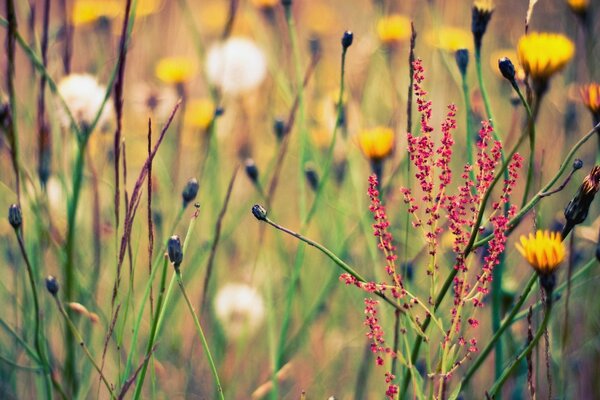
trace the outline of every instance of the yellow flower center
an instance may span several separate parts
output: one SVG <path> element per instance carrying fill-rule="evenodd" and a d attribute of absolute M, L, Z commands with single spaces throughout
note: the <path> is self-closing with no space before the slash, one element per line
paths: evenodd
<path fill-rule="evenodd" d="M 157 65 L 155 71 L 156 76 L 165 83 L 174 84 L 179 84 L 190 80 L 195 73 L 196 68 L 191 59 L 184 57 L 168 57 L 160 60 Z"/>
<path fill-rule="evenodd" d="M 396 14 L 381 18 L 377 24 L 377 33 L 380 41 L 385 44 L 390 44 L 408 39 L 411 34 L 411 24 L 410 19 L 405 16 Z"/>

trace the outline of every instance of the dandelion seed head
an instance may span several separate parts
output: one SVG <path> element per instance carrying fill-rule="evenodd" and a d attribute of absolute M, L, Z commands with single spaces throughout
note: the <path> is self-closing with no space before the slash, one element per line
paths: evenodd
<path fill-rule="evenodd" d="M 267 62 L 264 52 L 250 39 L 239 37 L 233 37 L 222 43 L 213 45 L 208 52 L 206 62 L 206 71 L 210 82 L 218 87 L 226 94 L 235 96 L 250 91 L 259 87 L 264 80 L 267 74 Z"/>
<path fill-rule="evenodd" d="M 105 86 L 99 84 L 96 78 L 88 74 L 71 74 L 61 80 L 58 84 L 58 91 L 65 102 L 77 124 L 82 127 L 90 126 L 94 120 L 96 115 L 103 103 L 106 92 Z M 105 127 L 113 115 L 112 101 L 107 101 L 102 111 L 98 120 L 97 126 L 101 128 Z M 70 127 L 71 121 L 67 112 L 61 104 L 59 108 L 59 117 L 61 125 L 66 128 Z"/>
<path fill-rule="evenodd" d="M 265 308 L 263 298 L 256 289 L 245 284 L 237 283 L 230 283 L 220 288 L 215 299 L 214 306 L 216 315 L 224 330 L 228 338 L 235 340 L 245 336 L 249 336 L 256 332 L 263 322 L 265 317 Z"/>

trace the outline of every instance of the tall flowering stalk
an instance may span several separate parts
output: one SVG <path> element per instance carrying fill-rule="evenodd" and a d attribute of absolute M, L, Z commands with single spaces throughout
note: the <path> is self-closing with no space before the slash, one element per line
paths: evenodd
<path fill-rule="evenodd" d="M 418 338 L 432 344 L 426 331 L 428 322 L 420 323 L 418 312 L 424 311 L 426 317 L 433 321 L 442 337 L 439 349 L 429 349 L 430 357 L 437 357 L 437 361 L 430 359 L 428 365 L 436 366 L 428 374 L 435 386 L 438 398 L 444 398 L 449 380 L 458 367 L 477 351 L 477 340 L 469 329 L 478 327 L 477 311 L 484 306 L 484 297 L 488 294 L 494 268 L 500 261 L 500 256 L 504 252 L 509 221 L 517 213 L 514 206 L 508 207 L 508 214 L 503 212 L 504 205 L 508 205 L 523 160 L 519 154 L 514 154 L 508 166 L 508 175 L 496 201 L 492 203 L 488 222 L 493 228 L 494 236 L 480 265 L 475 265 L 475 257 L 468 258 L 468 246 L 471 236 L 480 232 L 478 217 L 487 192 L 491 189 L 502 159 L 502 143 L 493 139 L 493 128 L 489 122 L 484 122 L 480 131 L 475 165 L 465 165 L 461 175 L 462 183 L 454 186 L 451 166 L 456 126 L 456 105 L 449 105 L 441 129 L 441 137 L 438 145 L 432 134 L 434 130 L 430 122 L 432 117 L 432 105 L 422 85 L 425 78 L 422 62 L 417 59 L 414 63 L 414 90 L 418 111 L 421 116 L 421 127 L 419 136 L 408 132 L 408 154 L 414 167 L 417 189 L 401 187 L 404 202 L 413 218 L 412 227 L 422 234 L 428 255 L 426 273 L 430 277 L 429 299 L 425 301 L 412 294 L 396 270 L 397 254 L 385 209 L 379 197 L 377 177 L 373 175 L 369 179 L 370 210 L 374 219 L 373 230 L 379 246 L 385 257 L 385 271 L 391 283 L 361 282 L 348 273 L 340 277 L 347 284 L 353 284 L 370 293 L 388 290 L 395 301 L 407 310 L 404 326 L 413 327 Z M 365 324 L 377 365 L 385 365 L 384 357 L 401 359 L 413 378 L 413 386 L 418 385 L 413 369 L 414 359 L 403 350 L 393 349 L 387 346 L 384 331 L 379 319 L 378 301 L 368 298 L 365 302 Z M 452 250 L 456 257 L 452 267 L 454 296 L 451 302 L 449 318 L 445 321 L 437 315 L 440 274 L 446 276 L 449 272 L 439 266 L 440 237 L 443 231 L 449 231 L 453 237 Z M 393 374 L 386 370 L 387 398 L 403 396 Z M 401 332 L 405 337 L 408 330 L 402 327 Z M 415 395 L 420 392 L 421 388 L 414 387 Z"/>

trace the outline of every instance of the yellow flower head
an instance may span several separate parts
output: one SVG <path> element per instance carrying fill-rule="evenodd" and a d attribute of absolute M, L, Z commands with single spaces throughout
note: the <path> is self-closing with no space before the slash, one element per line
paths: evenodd
<path fill-rule="evenodd" d="M 390 155 L 393 149 L 395 136 L 393 130 L 389 127 L 378 126 L 371 129 L 364 130 L 358 134 L 358 143 L 360 148 L 366 157 L 374 161 L 379 161 Z"/>
<path fill-rule="evenodd" d="M 520 243 L 516 244 L 517 249 L 534 269 L 540 274 L 544 275 L 548 275 L 555 271 L 559 264 L 564 260 L 566 252 L 561 236 L 560 232 L 551 232 L 538 230 L 535 235 L 530 233 L 528 237 L 522 235 L 520 238 Z"/>
<path fill-rule="evenodd" d="M 215 108 L 213 103 L 210 99 L 204 98 L 202 99 L 195 99 L 188 102 L 185 113 L 185 125 L 193 128 L 206 129 L 214 118 Z"/>
<path fill-rule="evenodd" d="M 251 2 L 256 8 L 263 9 L 270 9 L 275 7 L 282 1 L 278 0 L 251 0 Z"/>
<path fill-rule="evenodd" d="M 445 27 L 443 26 L 438 29 L 426 32 L 425 37 L 425 41 L 431 46 L 454 53 L 455 52 L 460 49 L 465 49 L 472 50 L 473 46 L 473 37 L 471 32 L 464 29 L 453 27 Z"/>
<path fill-rule="evenodd" d="M 195 73 L 196 69 L 195 65 L 191 59 L 186 57 L 169 57 L 160 59 L 155 69 L 155 73 L 158 78 L 164 82 L 170 84 L 180 84 L 189 81 Z"/>
<path fill-rule="evenodd" d="M 124 7 L 120 5 L 119 1 L 113 0 L 77 0 L 74 4 L 71 16 L 71 21 L 74 26 L 79 26 L 95 22 L 96 21 L 101 18 L 106 18 L 111 19 L 117 17 Z"/>
<path fill-rule="evenodd" d="M 406 40 L 411 37 L 411 23 L 410 19 L 403 15 L 398 14 L 394 14 L 380 19 L 377 24 L 377 32 L 379 40 L 383 43 L 389 45 L 398 42 Z"/>
<path fill-rule="evenodd" d="M 558 71 L 562 70 L 574 55 L 575 49 L 573 42 L 565 36 L 561 34 L 549 33 L 539 33 L 535 32 L 521 37 L 517 48 L 519 60 L 524 69 L 534 80 L 545 81 Z"/>
<path fill-rule="evenodd" d="M 586 107 L 594 114 L 600 113 L 600 83 L 591 83 L 590 84 L 584 85 L 580 88 L 580 94 L 583 102 Z"/>
<path fill-rule="evenodd" d="M 589 4 L 589 0 L 567 0 L 568 5 L 575 14 L 583 14 L 587 11 Z"/>

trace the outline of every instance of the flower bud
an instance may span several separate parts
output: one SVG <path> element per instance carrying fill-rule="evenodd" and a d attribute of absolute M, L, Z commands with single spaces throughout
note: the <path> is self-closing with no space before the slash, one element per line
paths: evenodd
<path fill-rule="evenodd" d="M 278 141 L 280 141 L 283 139 L 287 132 L 286 131 L 286 125 L 285 123 L 282 119 L 279 118 L 275 119 L 273 127 L 275 135 Z"/>
<path fill-rule="evenodd" d="M 466 73 L 469 61 L 469 53 L 467 49 L 460 49 L 456 51 L 455 55 L 455 59 L 460 72 L 463 77 L 467 74 Z"/>
<path fill-rule="evenodd" d="M 266 221 L 267 215 L 267 210 L 263 207 L 257 204 L 252 207 L 252 213 L 255 217 L 256 218 L 261 221 Z"/>
<path fill-rule="evenodd" d="M 199 188 L 199 184 L 196 178 L 191 178 L 187 183 L 182 192 L 183 206 L 185 208 L 191 202 L 195 199 L 198 193 Z"/>
<path fill-rule="evenodd" d="M 314 167 L 315 166 L 309 165 L 308 164 L 305 168 L 305 176 L 309 185 L 313 191 L 317 191 L 319 184 L 319 178 L 317 172 Z"/>
<path fill-rule="evenodd" d="M 217 117 L 219 117 L 223 115 L 225 111 L 223 107 L 219 106 L 220 107 L 216 107 L 215 110 L 214 116 Z"/>
<path fill-rule="evenodd" d="M 47 291 L 54 296 L 56 296 L 59 290 L 59 286 L 58 282 L 54 276 L 50 275 L 45 280 Z"/>
<path fill-rule="evenodd" d="M 22 212 L 20 206 L 16 204 L 12 204 L 9 208 L 9 212 L 8 217 L 9 222 L 14 229 L 18 229 L 21 226 L 22 222 Z"/>
<path fill-rule="evenodd" d="M 575 159 L 572 166 L 573 170 L 577 170 L 582 168 L 583 166 L 583 161 L 580 159 Z"/>
<path fill-rule="evenodd" d="M 259 172 L 257 167 L 253 159 L 249 158 L 248 158 L 245 163 L 245 170 L 246 174 L 249 178 L 254 184 L 258 183 Z"/>
<path fill-rule="evenodd" d="M 174 265 L 175 269 L 178 270 L 181 263 L 183 259 L 183 253 L 180 239 L 178 235 L 173 235 L 168 239 L 167 249 L 170 262 Z"/>
<path fill-rule="evenodd" d="M 490 2 L 478 1 L 480 2 L 476 2 L 472 9 L 472 22 L 471 29 L 472 33 L 473 33 L 476 51 L 479 51 L 481 47 L 483 37 L 487 29 L 488 24 L 492 16 L 493 11 L 493 7 Z"/>
<path fill-rule="evenodd" d="M 351 46 L 353 42 L 353 33 L 350 31 L 345 31 L 342 37 L 341 42 L 343 49 L 344 50 L 345 50 Z"/>
<path fill-rule="evenodd" d="M 587 217 L 591 203 L 600 188 L 600 165 L 596 165 L 586 177 L 573 198 L 567 205 L 564 211 L 564 215 L 566 219 L 566 223 L 562 233 L 563 240 L 565 238 L 574 226 L 583 222 Z"/>
<path fill-rule="evenodd" d="M 309 39 L 309 47 L 311 55 L 313 59 L 319 58 L 322 52 L 322 47 L 320 38 L 316 36 L 314 36 Z"/>
<path fill-rule="evenodd" d="M 515 74 L 516 76 L 515 68 L 511 60 L 507 57 L 503 57 L 498 60 L 498 66 L 501 73 L 504 78 L 511 82 L 511 83 L 515 81 Z"/>

